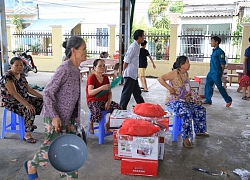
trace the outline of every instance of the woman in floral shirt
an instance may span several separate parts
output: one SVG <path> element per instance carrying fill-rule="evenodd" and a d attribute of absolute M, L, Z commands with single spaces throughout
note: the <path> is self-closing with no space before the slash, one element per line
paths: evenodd
<path fill-rule="evenodd" d="M 1 82 L 1 90 L 2 102 L 4 103 L 4 107 L 13 112 L 23 117 L 25 122 L 25 126 L 26 132 L 24 138 L 28 143 L 35 143 L 37 140 L 33 139 L 30 132 L 37 128 L 34 124 L 35 115 L 40 115 L 43 103 L 43 96 L 34 90 L 29 86 L 24 74 L 22 73 L 23 69 L 23 63 L 20 57 L 15 57 L 10 60 L 11 69 L 2 77 Z M 34 96 L 30 96 L 30 94 Z"/>

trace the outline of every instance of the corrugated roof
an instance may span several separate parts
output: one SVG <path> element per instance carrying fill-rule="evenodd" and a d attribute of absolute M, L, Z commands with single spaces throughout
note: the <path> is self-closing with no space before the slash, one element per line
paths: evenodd
<path fill-rule="evenodd" d="M 250 7 L 250 2 L 239 2 L 239 7 Z"/>
<path fill-rule="evenodd" d="M 237 14 L 233 11 L 193 11 L 191 12 L 187 12 L 182 14 L 181 17 L 215 17 L 230 16 L 236 16 Z"/>

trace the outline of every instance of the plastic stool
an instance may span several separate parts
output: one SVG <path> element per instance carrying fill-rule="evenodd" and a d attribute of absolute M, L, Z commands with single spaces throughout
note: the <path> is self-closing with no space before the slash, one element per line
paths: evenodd
<path fill-rule="evenodd" d="M 93 134 L 93 135 L 98 137 L 99 140 L 99 144 L 103 144 L 104 142 L 104 137 L 108 136 L 113 135 L 113 132 L 107 133 L 105 131 L 106 116 L 109 112 L 110 114 L 110 111 L 102 111 L 102 118 L 99 122 L 99 125 L 98 126 L 94 126 L 94 133 Z M 88 122 L 87 131 L 87 136 L 88 138 L 90 134 L 89 131 L 89 124 Z M 89 122 L 90 120 L 91 114 L 90 112 L 88 119 Z M 95 131 L 96 130 L 98 129 L 98 132 Z"/>
<path fill-rule="evenodd" d="M 172 141 L 177 141 L 178 137 L 178 135 L 182 134 L 182 119 L 178 116 L 175 114 L 173 116 L 173 124 L 169 124 L 169 127 L 173 127 L 171 128 L 173 129 L 168 131 L 172 134 Z M 173 112 L 172 109 L 168 108 L 165 110 Z"/>
<path fill-rule="evenodd" d="M 10 124 L 7 124 L 7 115 L 8 109 L 4 108 L 3 112 L 2 121 L 2 131 L 1 138 L 3 138 L 5 137 L 5 133 L 15 133 L 20 134 L 20 139 L 23 139 L 25 134 L 24 120 L 23 117 L 18 115 L 11 111 L 10 118 Z M 17 120 L 16 116 L 18 116 L 18 121 L 19 119 L 18 123 Z M 18 125 L 18 130 L 17 128 Z"/>

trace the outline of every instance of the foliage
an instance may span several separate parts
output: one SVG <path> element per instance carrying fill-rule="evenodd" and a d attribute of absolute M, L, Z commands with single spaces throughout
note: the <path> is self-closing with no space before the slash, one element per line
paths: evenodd
<path fill-rule="evenodd" d="M 23 21 L 18 15 L 14 15 L 14 17 L 11 22 L 12 24 L 16 25 L 16 29 L 19 31 L 22 31 L 23 27 L 24 26 Z"/>
<path fill-rule="evenodd" d="M 166 29 L 170 29 L 169 24 L 170 24 L 170 20 L 164 15 L 163 15 L 161 20 L 156 22 L 155 25 L 156 28 L 159 29 L 161 28 Z"/>
<path fill-rule="evenodd" d="M 160 20 L 163 14 L 167 9 L 169 4 L 170 4 L 170 0 L 152 0 L 152 2 L 151 3 L 148 11 L 150 19 L 152 22 L 153 26 L 155 26 L 156 22 Z"/>
<path fill-rule="evenodd" d="M 184 7 L 184 3 L 181 1 L 176 1 L 170 8 L 170 12 L 173 13 L 183 13 Z"/>
<path fill-rule="evenodd" d="M 248 14 L 247 16 L 242 18 L 243 19 L 238 19 L 237 25 L 237 29 L 231 34 L 236 37 L 233 37 L 233 45 L 237 45 L 241 43 L 241 38 L 240 40 L 239 36 L 242 36 L 242 26 L 241 24 L 245 22 L 250 22 L 250 17 Z"/>
<path fill-rule="evenodd" d="M 35 45 L 31 45 L 31 51 L 34 52 L 40 52 L 41 48 L 40 50 L 40 44 L 33 44 Z"/>

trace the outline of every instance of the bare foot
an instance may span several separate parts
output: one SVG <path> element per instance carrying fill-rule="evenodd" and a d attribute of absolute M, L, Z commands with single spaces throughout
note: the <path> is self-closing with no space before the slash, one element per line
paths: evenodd
<path fill-rule="evenodd" d="M 31 162 L 29 161 L 27 162 L 28 170 L 28 174 L 35 174 L 37 171 L 37 169 L 31 166 Z M 35 180 L 39 180 L 37 177 Z"/>
<path fill-rule="evenodd" d="M 108 128 L 110 127 L 108 123 L 106 123 L 105 126 L 105 131 L 106 133 L 110 133 L 112 131 Z"/>
<path fill-rule="evenodd" d="M 93 122 L 90 122 L 89 127 L 89 132 L 90 134 L 94 134 L 94 131 Z"/>

